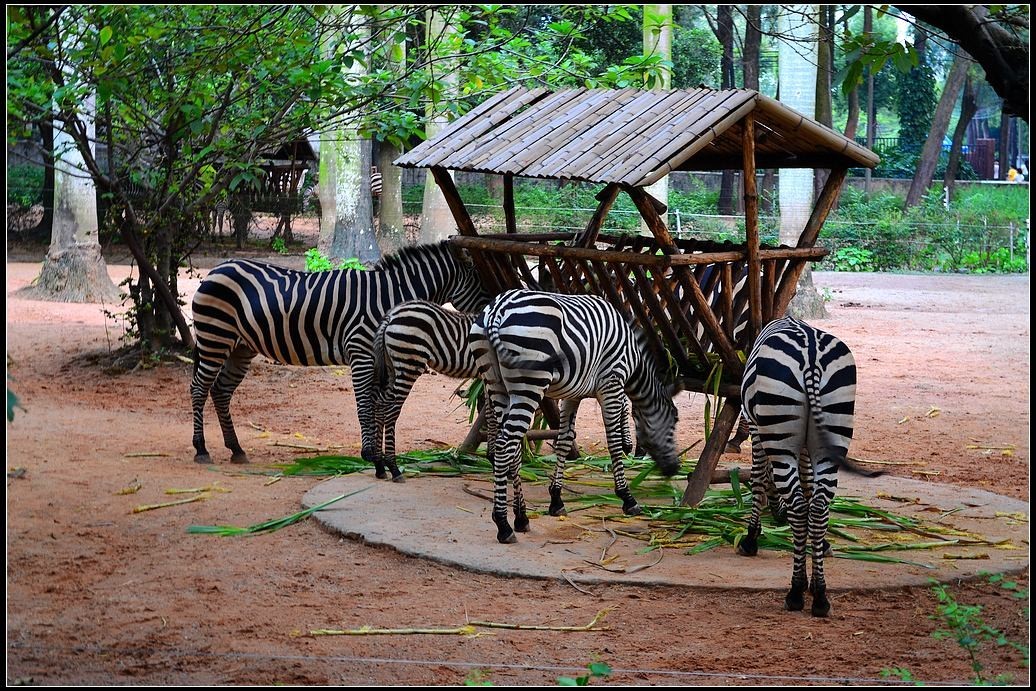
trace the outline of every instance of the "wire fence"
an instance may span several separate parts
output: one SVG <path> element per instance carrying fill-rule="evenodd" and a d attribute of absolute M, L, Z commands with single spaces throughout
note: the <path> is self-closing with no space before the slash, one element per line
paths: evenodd
<path fill-rule="evenodd" d="M 965 221 L 949 210 L 943 218 L 898 224 L 883 220 L 843 220 L 835 212 L 826 222 L 817 244 L 830 252 L 815 268 L 842 271 L 912 271 L 1027 272 L 1029 267 L 1029 222 L 991 222 L 987 219 Z M 672 206 L 665 221 L 675 237 L 739 243 L 745 242 L 745 217 L 704 213 Z M 597 209 L 577 206 L 516 206 L 517 232 L 581 232 Z M 8 239 L 22 236 L 40 223 L 44 209 L 39 203 L 26 207 L 12 202 L 12 188 L 8 188 Z M 648 233 L 636 209 L 616 204 L 607 217 L 602 232 L 618 234 Z M 480 234 L 503 233 L 506 229 L 502 205 L 473 203 L 466 205 Z M 298 242 L 317 242 L 319 210 L 309 203 L 292 216 Z M 405 201 L 403 205 L 406 238 L 413 243 L 420 237 L 422 215 L 421 202 Z M 253 241 L 268 240 L 277 218 L 253 212 L 246 235 Z M 780 217 L 766 213 L 759 218 L 761 242 L 775 246 L 780 244 Z M 216 216 L 209 231 L 217 235 Z"/>

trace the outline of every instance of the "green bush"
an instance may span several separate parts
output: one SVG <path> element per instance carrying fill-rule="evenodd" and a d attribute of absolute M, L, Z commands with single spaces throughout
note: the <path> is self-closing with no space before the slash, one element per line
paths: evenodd
<path fill-rule="evenodd" d="M 23 165 L 8 165 L 7 170 L 7 203 L 23 209 L 28 209 L 37 204 L 41 204 L 43 200 L 44 168 L 40 166 Z"/>

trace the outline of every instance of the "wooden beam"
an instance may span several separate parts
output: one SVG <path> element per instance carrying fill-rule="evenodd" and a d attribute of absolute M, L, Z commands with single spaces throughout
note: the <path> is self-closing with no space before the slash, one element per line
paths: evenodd
<path fill-rule="evenodd" d="M 741 405 L 740 398 L 728 397 L 725 401 L 718 417 L 695 468 L 688 478 L 688 484 L 681 503 L 685 506 L 695 506 L 702 500 L 711 481 L 720 457 L 724 451 L 727 440 L 741 411 Z"/>
<path fill-rule="evenodd" d="M 478 233 L 462 200 L 452 178 L 447 170 L 438 166 L 429 168 L 444 197 L 462 236 L 477 237 Z M 472 253 L 473 262 L 487 289 L 494 294 L 498 294 L 504 290 L 508 280 L 498 274 L 492 262 L 488 261 L 477 253 Z"/>
<path fill-rule="evenodd" d="M 573 242 L 573 246 L 588 248 L 593 246 L 597 239 L 604 222 L 620 191 L 621 187 L 615 183 L 610 183 L 595 196 L 599 202 L 597 209 L 589 221 L 584 231 Z"/>
<path fill-rule="evenodd" d="M 755 138 L 755 122 L 754 115 L 750 113 L 743 120 L 743 137 L 742 141 L 743 157 L 746 239 L 748 267 L 747 286 L 749 293 L 749 305 L 750 327 L 749 342 L 753 342 L 762 327 L 762 299 L 761 295 L 758 214 L 758 199 L 756 191 Z"/>

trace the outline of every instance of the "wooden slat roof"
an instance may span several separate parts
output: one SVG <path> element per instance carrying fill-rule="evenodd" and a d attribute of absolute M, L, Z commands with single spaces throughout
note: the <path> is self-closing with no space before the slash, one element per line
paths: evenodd
<path fill-rule="evenodd" d="M 840 168 L 877 166 L 878 156 L 844 136 L 755 91 L 742 89 L 714 90 L 706 88 L 667 91 L 580 89 L 555 91 L 518 87 L 494 96 L 395 161 L 402 167 L 439 167 L 455 170 L 604 183 L 616 182 L 636 186 L 649 185 L 672 171 L 742 169 L 742 120 L 751 112 L 755 117 L 757 168 Z"/>

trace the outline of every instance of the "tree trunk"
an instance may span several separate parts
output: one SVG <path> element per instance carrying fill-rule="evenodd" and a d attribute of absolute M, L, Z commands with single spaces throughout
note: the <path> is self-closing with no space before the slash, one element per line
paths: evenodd
<path fill-rule="evenodd" d="M 456 223 L 443 194 L 431 174 L 427 174 L 422 209 L 420 239 L 422 243 L 436 242 L 457 233 Z M 427 38 L 430 43 L 439 37 L 456 32 L 456 27 L 447 25 L 440 10 L 432 9 L 427 11 Z M 430 103 L 427 109 L 426 135 L 428 140 L 439 133 L 448 123 L 444 104 Z M 445 83 L 444 96 L 448 99 L 456 97 L 458 88 L 456 71 L 450 68 L 452 60 L 444 66 L 445 72 L 440 78 Z M 435 62 L 430 69 L 435 69 Z M 432 80 L 437 77 L 433 73 Z M 452 170 L 449 174 L 453 176 Z"/>
<path fill-rule="evenodd" d="M 815 118 L 819 123 L 828 127 L 833 127 L 832 99 L 831 94 L 832 85 L 833 47 L 834 28 L 833 19 L 834 6 L 827 5 L 820 7 L 818 30 L 817 68 Z M 830 171 L 825 169 L 814 169 L 814 199 L 819 197 Z"/>
<path fill-rule="evenodd" d="M 108 274 L 98 239 L 97 196 L 93 179 L 89 174 L 83 157 L 72 137 L 59 127 L 53 134 L 55 157 L 61 156 L 54 166 L 54 211 L 50 247 L 44 260 L 41 272 L 33 284 L 22 291 L 23 295 L 37 299 L 63 302 L 102 303 L 121 303 L 120 293 Z M 90 144 L 92 158 L 94 135 L 94 100 L 92 95 L 84 99 L 79 116 L 85 126 L 86 136 Z"/>
<path fill-rule="evenodd" d="M 404 213 L 402 203 L 402 169 L 394 165 L 393 161 L 401 154 L 400 150 L 387 142 L 382 142 L 379 148 L 378 167 L 383 177 L 383 184 L 379 207 L 379 244 L 383 253 L 390 254 L 396 252 L 407 244 Z"/>
<path fill-rule="evenodd" d="M 780 15 L 780 34 L 795 41 L 781 41 L 779 48 L 780 93 L 783 104 L 812 119 L 815 113 L 817 76 L 816 67 L 809 59 L 803 57 L 803 44 L 816 40 L 815 27 L 812 22 L 793 21 L 787 11 Z M 779 170 L 779 191 L 781 220 L 780 243 L 795 246 L 811 215 L 813 203 L 813 169 L 790 168 Z M 812 284 L 811 273 L 808 266 L 800 276 L 796 295 L 788 306 L 787 314 L 806 319 L 827 317 L 823 304 Z"/>
<path fill-rule="evenodd" d="M 1001 110 L 997 157 L 999 164 L 998 179 L 1002 181 L 1006 181 L 1009 170 L 1013 163 L 1010 158 L 1010 136 L 1011 132 L 1010 123 L 1010 116 L 1004 107 Z"/>
<path fill-rule="evenodd" d="M 324 134 L 326 139 L 320 147 L 319 178 L 319 192 L 322 212 L 320 226 L 319 249 L 334 262 L 355 258 L 366 264 L 376 262 L 381 257 L 374 229 L 370 182 L 371 169 L 373 164 L 370 138 L 361 138 L 355 126 Z M 361 24 L 353 27 L 357 37 L 353 39 L 362 45 L 367 29 Z M 364 67 L 357 61 L 353 61 L 350 71 L 359 72 Z M 334 55 L 335 45 L 329 41 L 325 49 L 329 55 Z M 335 11 L 346 12 L 350 10 L 340 8 Z"/>
<path fill-rule="evenodd" d="M 963 142 L 967 129 L 977 110 L 976 90 L 974 82 L 969 73 L 966 80 L 959 119 L 954 132 L 946 170 L 944 176 L 943 185 L 947 195 L 946 200 L 948 204 L 953 198 L 956 179 L 958 172 Z"/>
<path fill-rule="evenodd" d="M 55 196 L 54 145 L 54 130 L 52 121 L 48 118 L 44 118 L 39 122 L 43 148 L 44 178 L 42 192 L 42 200 L 43 214 L 38 224 L 27 232 L 27 235 L 35 240 L 41 241 L 51 236 L 53 231 Z"/>
<path fill-rule="evenodd" d="M 643 5 L 643 51 L 645 56 L 659 55 L 668 63 L 672 62 L 673 7 L 669 4 Z M 667 175 L 646 188 L 645 191 L 668 207 L 669 201 L 669 180 Z M 662 69 L 662 83 L 653 88 L 670 89 L 672 81 L 671 69 Z M 645 221 L 641 219 L 641 234 L 651 234 Z M 668 212 L 661 214 L 663 222 L 668 226 Z"/>
<path fill-rule="evenodd" d="M 386 254 L 392 254 L 408 244 L 402 200 L 402 169 L 394 165 L 394 161 L 401 153 L 399 147 L 387 141 L 382 141 L 377 149 L 377 166 L 383 177 L 382 193 L 378 205 L 378 225 L 377 232 L 381 251 Z M 405 37 L 397 36 L 392 38 L 382 58 L 387 68 L 400 75 L 405 71 L 406 53 Z"/>
<path fill-rule="evenodd" d="M 733 5 L 718 5 L 717 10 L 717 25 L 714 30 L 722 49 L 721 64 L 721 89 L 727 89 L 736 87 L 734 69 L 734 38 Z M 735 181 L 734 170 L 722 170 L 718 203 L 718 214 L 723 215 L 733 215 L 736 207 L 734 195 Z"/>
<path fill-rule="evenodd" d="M 968 69 L 972 61 L 962 54 L 958 54 L 954 60 L 942 95 L 936 109 L 930 130 L 919 160 L 917 169 L 906 198 L 905 207 L 910 208 L 920 203 L 932 180 L 937 166 L 942 145 L 956 101 L 966 81 Z"/>
<path fill-rule="evenodd" d="M 866 148 L 873 150 L 876 136 L 876 110 L 874 106 L 874 75 L 871 66 L 866 66 L 867 109 L 866 128 Z M 867 4 L 864 8 L 864 36 L 869 36 L 873 30 L 873 7 Z M 865 193 L 869 195 L 872 172 L 871 168 L 865 168 Z"/>

